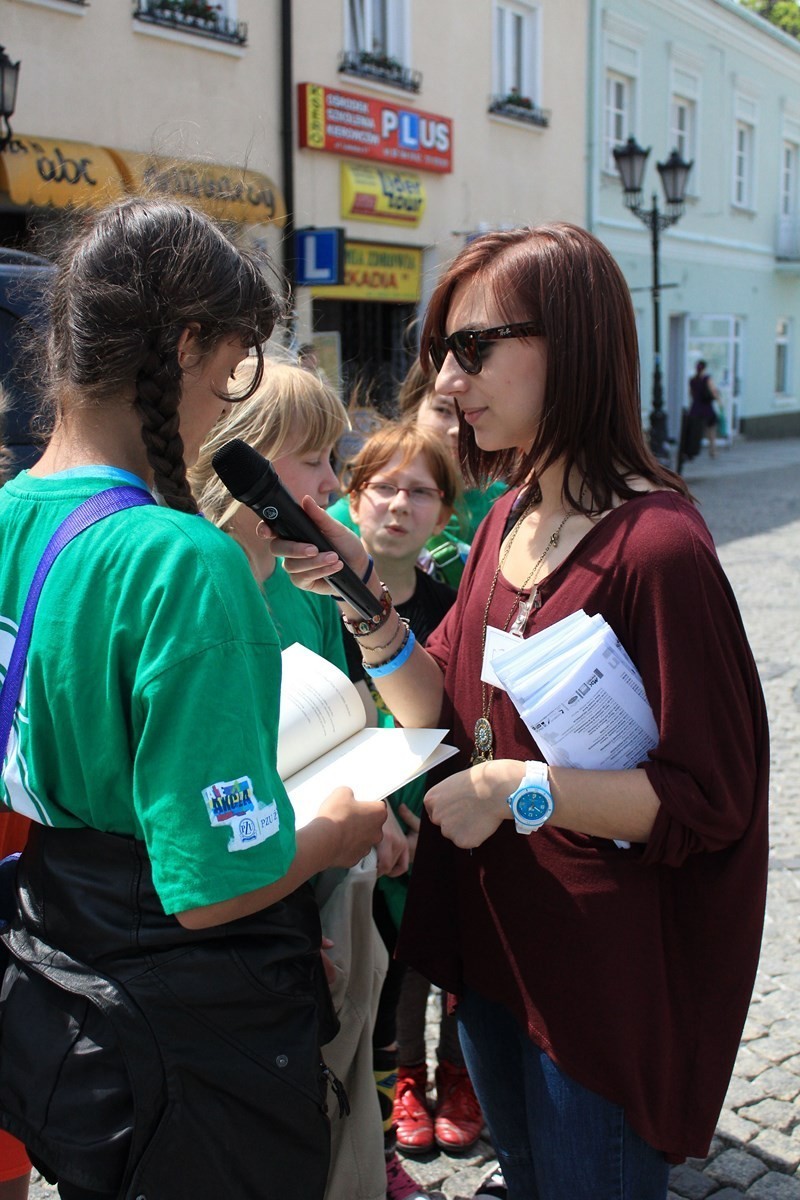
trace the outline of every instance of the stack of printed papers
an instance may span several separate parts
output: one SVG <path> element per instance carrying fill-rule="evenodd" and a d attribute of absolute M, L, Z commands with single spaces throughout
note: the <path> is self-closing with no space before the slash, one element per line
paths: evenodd
<path fill-rule="evenodd" d="M 549 765 L 599 770 L 632 769 L 645 759 L 658 742 L 658 729 L 638 671 L 607 622 L 599 614 L 591 617 L 581 610 L 492 657 L 490 670 L 504 687 Z M 619 848 L 630 848 L 630 842 L 614 839 Z"/>
<path fill-rule="evenodd" d="M 658 741 L 658 729 L 638 671 L 609 625 L 600 614 L 590 617 L 581 610 L 495 656 L 491 664 L 549 765 L 603 770 L 628 769 L 645 760 Z"/>

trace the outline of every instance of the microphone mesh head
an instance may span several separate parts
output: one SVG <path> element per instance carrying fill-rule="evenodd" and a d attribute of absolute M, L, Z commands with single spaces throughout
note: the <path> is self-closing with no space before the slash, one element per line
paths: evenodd
<path fill-rule="evenodd" d="M 241 439 L 236 438 L 229 441 L 212 456 L 212 465 L 216 473 L 232 494 L 237 498 L 251 490 L 263 476 L 265 468 L 265 458 Z"/>

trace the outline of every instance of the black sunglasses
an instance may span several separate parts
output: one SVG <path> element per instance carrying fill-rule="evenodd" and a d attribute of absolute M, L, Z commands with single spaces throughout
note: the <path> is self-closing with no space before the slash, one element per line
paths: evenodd
<path fill-rule="evenodd" d="M 460 368 L 467 374 L 476 375 L 482 370 L 482 354 L 488 351 L 492 342 L 505 339 L 542 336 L 543 332 L 540 326 L 531 322 L 525 322 L 484 329 L 466 329 L 458 330 L 447 336 L 436 336 L 432 338 L 429 347 L 429 354 L 437 373 L 441 371 L 448 353 L 452 352 Z"/>

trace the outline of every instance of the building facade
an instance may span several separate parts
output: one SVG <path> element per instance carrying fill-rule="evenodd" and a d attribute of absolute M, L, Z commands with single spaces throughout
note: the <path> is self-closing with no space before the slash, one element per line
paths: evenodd
<path fill-rule="evenodd" d="M 800 432 L 800 44 L 731 0 L 594 0 L 591 7 L 590 146 L 588 224 L 609 247 L 623 267 L 634 296 L 641 340 L 643 409 L 647 412 L 654 348 L 651 302 L 652 254 L 649 230 L 625 208 L 612 150 L 632 136 L 652 152 L 644 187 L 644 205 L 655 192 L 659 206 L 665 208 L 653 160 L 665 161 L 674 148 L 692 165 L 683 217 L 660 237 L 661 345 L 669 434 L 678 436 L 681 408 L 688 402 L 687 383 L 698 359 L 704 359 L 723 396 L 726 428 L 758 437 Z"/>
<path fill-rule="evenodd" d="M 70 207 L 93 205 L 153 186 L 200 205 L 268 249 L 293 281 L 292 335 L 298 344 L 314 341 L 326 373 L 349 390 L 358 380 L 387 405 L 414 352 L 420 315 L 441 268 L 469 238 L 485 229 L 561 218 L 583 223 L 586 210 L 586 78 L 588 66 L 589 0 L 441 0 L 229 0 L 105 0 L 0 0 L 0 27 L 8 55 L 21 63 L 13 139 L 0 156 L 0 244 L 29 246 L 31 234 Z"/>
<path fill-rule="evenodd" d="M 367 367 L 381 397 L 401 375 L 416 344 L 417 322 L 442 267 L 469 238 L 486 229 L 561 218 L 583 223 L 585 211 L 585 81 L 587 66 L 588 7 L 580 0 L 567 6 L 557 0 L 455 0 L 434 4 L 421 0 L 334 0 L 324 29 L 315 25 L 319 0 L 295 0 L 294 82 L 299 96 L 296 189 L 298 219 L 316 227 L 338 226 L 345 232 L 345 285 L 298 287 L 298 322 L 324 350 L 327 337 L 336 343 L 344 374 Z"/>
<path fill-rule="evenodd" d="M 247 22 L 238 19 L 233 0 L 217 6 L 148 0 L 122 0 L 90 5 L 83 0 L 0 0 L 0 28 L 8 56 L 21 62 L 12 141 L 0 156 L 0 243 L 28 245 L 34 227 L 45 226 L 66 210 L 105 203 L 128 193 L 154 188 L 203 206 L 216 217 L 230 221 L 277 248 L 284 217 L 283 197 L 277 181 L 279 113 L 276 109 L 276 3 L 251 3 Z"/>

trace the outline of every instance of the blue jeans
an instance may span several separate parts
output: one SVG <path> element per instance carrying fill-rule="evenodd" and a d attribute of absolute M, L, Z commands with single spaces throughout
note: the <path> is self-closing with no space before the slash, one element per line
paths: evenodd
<path fill-rule="evenodd" d="M 626 1121 L 623 1109 L 571 1080 L 531 1041 L 506 1009 L 468 989 L 458 1005 L 459 1032 L 464 1055 L 508 1188 L 509 1200 L 667 1200 L 669 1167 L 661 1154 L 641 1139 Z"/>

